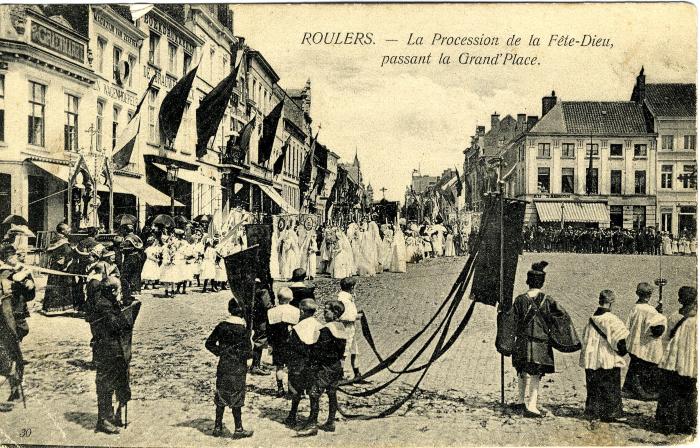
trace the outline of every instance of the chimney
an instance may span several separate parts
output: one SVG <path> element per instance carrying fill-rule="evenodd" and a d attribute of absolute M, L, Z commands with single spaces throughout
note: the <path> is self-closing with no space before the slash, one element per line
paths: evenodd
<path fill-rule="evenodd" d="M 516 132 L 525 131 L 526 114 L 517 114 Z"/>
<path fill-rule="evenodd" d="M 543 117 L 555 106 L 557 102 L 557 98 L 555 92 L 556 91 L 552 91 L 551 96 L 546 97 L 548 96 L 542 98 L 542 115 Z"/>
<path fill-rule="evenodd" d="M 483 137 L 485 134 L 485 126 L 477 126 L 477 137 Z"/>
<path fill-rule="evenodd" d="M 538 117 L 536 116 L 528 116 L 527 118 L 527 122 L 526 126 L 527 126 L 526 130 L 529 131 L 537 123 L 538 119 Z"/>
<path fill-rule="evenodd" d="M 500 122 L 499 119 L 499 114 L 496 112 L 494 112 L 491 116 L 491 130 L 498 130 Z"/>
<path fill-rule="evenodd" d="M 644 67 L 642 67 L 639 74 L 636 79 L 636 85 L 634 91 L 634 96 L 633 100 L 639 104 L 643 104 L 645 97 L 645 82 Z"/>

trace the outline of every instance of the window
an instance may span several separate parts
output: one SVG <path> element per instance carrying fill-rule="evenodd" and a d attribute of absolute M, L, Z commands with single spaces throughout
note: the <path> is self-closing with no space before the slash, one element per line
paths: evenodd
<path fill-rule="evenodd" d="M 561 157 L 564 158 L 574 158 L 575 156 L 575 147 L 574 143 L 562 143 L 562 148 Z"/>
<path fill-rule="evenodd" d="M 683 188 L 688 189 L 696 189 L 697 178 L 696 169 L 694 165 L 683 165 L 683 174 L 681 177 Z"/>
<path fill-rule="evenodd" d="M 149 45 L 148 62 L 155 65 L 158 65 L 160 60 L 159 57 L 159 52 L 160 36 L 154 32 L 150 32 L 149 39 Z"/>
<path fill-rule="evenodd" d="M 561 193 L 574 193 L 574 168 L 562 168 L 562 176 Z"/>
<path fill-rule="evenodd" d="M 598 194 L 598 183 L 599 185 L 598 176 L 598 169 L 596 168 L 590 169 L 586 168 L 586 189 L 587 193 L 592 194 Z"/>
<path fill-rule="evenodd" d="M 622 194 L 622 170 L 611 170 L 610 175 L 611 182 L 610 183 L 611 187 L 610 188 L 610 194 Z"/>
<path fill-rule="evenodd" d="M 192 57 L 189 53 L 184 53 L 183 64 L 183 75 L 184 77 L 187 73 L 190 67 L 192 61 Z"/>
<path fill-rule="evenodd" d="M 78 151 L 78 110 L 79 98 L 73 95 L 66 93 L 65 96 L 65 113 L 64 136 L 64 151 Z"/>
<path fill-rule="evenodd" d="M 586 157 L 591 157 L 591 150 L 592 152 L 593 157 L 597 157 L 599 154 L 599 146 L 600 145 L 596 144 L 587 143 L 586 146 Z"/>
<path fill-rule="evenodd" d="M 103 123 L 103 118 L 105 103 L 102 101 L 97 100 L 97 112 L 95 130 L 95 147 L 99 152 L 102 148 Z"/>
<path fill-rule="evenodd" d="M 635 144 L 634 147 L 634 157 L 646 157 L 647 155 L 647 145 L 645 144 Z"/>
<path fill-rule="evenodd" d="M 639 171 L 638 169 L 635 173 L 635 194 L 646 194 L 646 171 Z"/>
<path fill-rule="evenodd" d="M 671 209 L 661 209 L 661 232 L 672 232 L 672 219 L 673 213 Z"/>
<path fill-rule="evenodd" d="M 106 42 L 103 38 L 98 37 L 97 41 L 96 56 L 96 68 L 98 72 L 102 73 L 104 69 L 104 57 Z"/>
<path fill-rule="evenodd" d="M 133 55 L 129 55 L 128 59 L 129 61 L 129 69 L 130 73 L 128 75 L 128 85 L 129 87 L 133 87 L 133 80 L 134 70 L 136 70 L 137 58 Z"/>
<path fill-rule="evenodd" d="M 550 169 L 547 167 L 539 167 L 538 170 L 538 192 L 542 193 L 546 193 L 550 192 Z"/>
<path fill-rule="evenodd" d="M 662 149 L 665 150 L 673 150 L 674 136 L 672 135 L 662 135 Z"/>
<path fill-rule="evenodd" d="M 213 48 L 211 49 L 210 49 L 209 70 L 209 81 L 213 80 L 214 76 L 214 67 L 215 53 L 215 49 Z"/>
<path fill-rule="evenodd" d="M 689 150 L 695 150 L 696 148 L 696 135 L 685 135 L 684 138 L 684 149 Z"/>
<path fill-rule="evenodd" d="M 646 227 L 646 206 L 633 206 L 633 227 L 638 230 Z"/>
<path fill-rule="evenodd" d="M 113 110 L 112 133 L 112 149 L 115 149 L 118 136 L 119 126 L 119 120 L 120 110 L 118 107 L 114 107 Z"/>
<path fill-rule="evenodd" d="M 120 73 L 119 64 L 121 60 L 122 55 L 122 51 L 119 47 L 115 46 L 113 48 L 113 78 L 115 82 L 121 85 L 123 81 L 123 74 Z"/>
<path fill-rule="evenodd" d="M 549 143 L 539 143 L 538 146 L 538 152 L 537 157 L 540 158 L 547 158 L 551 157 L 551 144 Z"/>
<path fill-rule="evenodd" d="M 622 227 L 624 222 L 623 217 L 623 206 L 619 205 L 610 205 L 610 227 Z"/>
<path fill-rule="evenodd" d="M 661 170 L 661 188 L 665 189 L 669 189 L 673 188 L 673 165 L 662 165 Z"/>
<path fill-rule="evenodd" d="M 29 81 L 30 97 L 29 103 L 30 109 L 30 113 L 28 117 L 28 143 L 34 145 L 43 147 L 45 144 L 45 106 L 46 86 Z"/>
<path fill-rule="evenodd" d="M 694 236 L 696 232 L 696 206 L 681 206 L 679 211 L 678 220 L 679 228 L 679 232 L 684 233 L 689 232 Z"/>
<path fill-rule="evenodd" d="M 0 78 L 0 141 L 5 141 L 4 128 L 4 116 L 5 106 L 4 102 L 5 94 L 5 75 L 1 73 Z"/>
<path fill-rule="evenodd" d="M 610 156 L 613 157 L 622 157 L 623 155 L 623 145 L 618 143 L 614 144 L 610 144 Z"/>
<path fill-rule="evenodd" d="M 169 42 L 168 43 L 168 72 L 175 74 L 177 71 L 177 46 Z"/>
<path fill-rule="evenodd" d="M 157 118 L 156 107 L 157 91 L 153 89 L 148 92 L 149 97 L 148 104 L 148 118 L 149 132 L 148 134 L 149 142 L 156 144 L 158 144 L 157 133 Z"/>

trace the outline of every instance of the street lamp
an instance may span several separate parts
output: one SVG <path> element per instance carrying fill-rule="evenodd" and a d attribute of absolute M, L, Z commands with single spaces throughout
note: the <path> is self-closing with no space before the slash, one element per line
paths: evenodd
<path fill-rule="evenodd" d="M 177 181 L 178 177 L 178 172 L 179 168 L 176 164 L 171 164 L 167 166 L 167 181 L 169 182 L 170 190 L 170 213 L 173 218 L 175 215 L 175 185 Z"/>

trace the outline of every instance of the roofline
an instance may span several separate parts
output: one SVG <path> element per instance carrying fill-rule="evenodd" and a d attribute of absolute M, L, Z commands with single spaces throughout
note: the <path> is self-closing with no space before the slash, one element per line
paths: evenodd
<path fill-rule="evenodd" d="M 248 51 L 255 59 L 259 59 L 258 60 L 265 70 L 267 70 L 272 76 L 273 80 L 273 84 L 278 82 L 280 79 L 279 75 L 275 71 L 262 54 L 262 53 L 249 47 Z"/>
<path fill-rule="evenodd" d="M 658 133 L 631 134 L 618 134 L 604 133 L 600 134 L 594 133 L 593 134 L 589 133 L 578 134 L 574 133 L 537 132 L 536 132 L 528 132 L 523 136 L 571 136 L 572 138 L 598 136 L 615 137 L 647 137 L 658 136 Z"/>

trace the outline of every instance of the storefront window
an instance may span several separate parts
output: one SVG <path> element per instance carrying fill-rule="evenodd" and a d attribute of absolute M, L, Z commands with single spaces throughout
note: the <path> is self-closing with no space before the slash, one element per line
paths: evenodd
<path fill-rule="evenodd" d="M 633 206 L 633 225 L 635 229 L 642 229 L 646 227 L 646 206 Z"/>

